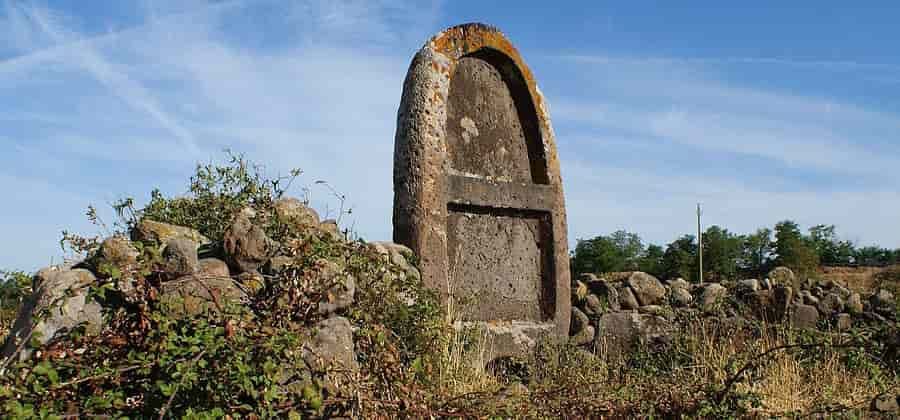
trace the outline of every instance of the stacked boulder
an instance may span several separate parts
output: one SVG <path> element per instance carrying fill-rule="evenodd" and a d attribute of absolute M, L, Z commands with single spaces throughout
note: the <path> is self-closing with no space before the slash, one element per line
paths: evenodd
<path fill-rule="evenodd" d="M 790 269 L 778 266 L 765 280 L 747 279 L 725 284 L 715 283 L 692 284 L 680 278 L 663 282 L 651 275 L 642 272 L 614 273 L 602 279 L 592 274 L 583 274 L 574 282 L 572 319 L 569 337 L 576 345 L 602 347 L 614 355 L 639 341 L 648 342 L 667 339 L 675 327 L 675 318 L 706 316 L 738 321 L 750 317 L 771 322 L 785 322 L 796 328 L 831 328 L 840 331 L 847 331 L 857 322 L 895 320 L 897 305 L 894 295 L 886 290 L 878 290 L 867 298 L 832 281 L 809 281 L 801 283 Z"/>
<path fill-rule="evenodd" d="M 116 279 L 112 283 L 122 300 L 132 305 L 141 305 L 150 300 L 158 300 L 175 318 L 231 314 L 233 309 L 242 307 L 272 279 L 285 270 L 295 269 L 296 247 L 285 246 L 271 239 L 257 221 L 255 211 L 248 208 L 236 215 L 224 233 L 222 241 L 214 243 L 195 229 L 145 219 L 138 222 L 130 231 L 130 236 L 115 236 L 105 239 L 85 261 L 45 268 L 33 275 L 34 293 L 20 309 L 13 327 L 2 348 L 2 356 L 16 355 L 22 360 L 30 355 L 28 343 L 45 344 L 77 328 L 89 335 L 99 335 L 104 329 L 104 302 L 94 297 L 90 290 L 104 283 L 103 279 Z M 325 372 L 327 367 L 336 365 L 351 373 L 358 370 L 351 322 L 341 315 L 354 304 L 358 280 L 336 261 L 320 258 L 304 269 L 317 283 L 330 286 L 317 302 L 318 323 L 311 328 L 303 349 L 303 359 L 312 372 Z M 276 217 L 295 231 L 339 242 L 348 241 L 332 220 L 321 221 L 315 211 L 297 199 L 283 198 L 274 203 Z M 419 278 L 419 271 L 405 259 L 412 251 L 400 245 L 389 243 L 369 244 L 370 249 L 403 276 Z M 149 264 L 141 253 L 157 256 Z M 152 273 L 153 285 L 147 285 L 148 273 Z"/>

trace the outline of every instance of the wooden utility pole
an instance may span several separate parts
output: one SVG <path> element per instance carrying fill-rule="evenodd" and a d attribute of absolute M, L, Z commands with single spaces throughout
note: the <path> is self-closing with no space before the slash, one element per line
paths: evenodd
<path fill-rule="evenodd" d="M 698 243 L 699 265 L 699 281 L 702 285 L 703 281 L 703 250 L 702 229 L 701 218 L 702 212 L 700 202 L 697 205 L 697 215 Z"/>

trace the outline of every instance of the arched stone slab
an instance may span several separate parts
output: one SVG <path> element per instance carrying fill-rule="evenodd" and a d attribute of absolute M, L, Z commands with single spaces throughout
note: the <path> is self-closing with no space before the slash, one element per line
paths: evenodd
<path fill-rule="evenodd" d="M 507 38 L 498 29 L 480 24 L 467 24 L 450 28 L 434 36 L 414 57 L 406 78 L 397 122 L 394 169 L 394 241 L 409 246 L 419 257 L 423 280 L 446 300 L 452 299 L 454 309 L 464 322 L 482 325 L 492 337 L 492 358 L 521 354 L 543 335 L 567 336 L 571 312 L 565 206 L 554 136 L 545 103 L 526 64 Z"/>

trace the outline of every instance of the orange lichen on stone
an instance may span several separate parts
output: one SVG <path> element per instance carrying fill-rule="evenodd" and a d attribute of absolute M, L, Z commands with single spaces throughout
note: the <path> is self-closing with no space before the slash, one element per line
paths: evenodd
<path fill-rule="evenodd" d="M 540 110 L 539 116 L 543 125 L 546 118 L 542 95 L 536 90 L 536 83 L 532 73 L 517 50 L 500 30 L 492 26 L 479 23 L 468 23 L 449 28 L 433 37 L 429 42 L 433 50 L 451 58 L 451 73 L 458 60 L 464 56 L 485 48 L 499 51 L 511 59 L 519 69 L 532 96 L 536 109 Z"/>

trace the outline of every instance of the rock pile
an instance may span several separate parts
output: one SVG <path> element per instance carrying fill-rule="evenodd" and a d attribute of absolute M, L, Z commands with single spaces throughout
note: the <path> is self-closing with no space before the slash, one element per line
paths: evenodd
<path fill-rule="evenodd" d="M 618 273 L 607 279 L 591 274 L 584 274 L 574 282 L 572 317 L 570 337 L 576 344 L 606 349 L 614 353 L 622 350 L 640 340 L 646 342 L 666 339 L 675 328 L 675 318 L 709 316 L 738 322 L 749 317 L 772 322 L 785 322 L 796 328 L 831 328 L 840 331 L 849 330 L 856 322 L 883 322 L 896 316 L 897 307 L 895 298 L 889 291 L 881 289 L 866 297 L 832 281 L 807 282 L 802 285 L 791 270 L 785 267 L 777 267 L 764 280 L 748 279 L 726 284 L 714 283 L 692 284 L 680 278 L 663 282 L 651 275 L 642 272 Z"/>
<path fill-rule="evenodd" d="M 20 309 L 13 327 L 2 349 L 3 356 L 15 354 L 21 359 L 29 357 L 28 342 L 43 344 L 62 337 L 77 327 L 89 335 L 97 335 L 105 330 L 104 301 L 94 297 L 91 291 L 104 283 L 101 279 L 116 278 L 115 291 L 126 303 L 145 304 L 149 293 L 171 311 L 170 315 L 177 318 L 229 312 L 229 307 L 245 305 L 249 299 L 285 270 L 297 269 L 292 247 L 271 240 L 257 221 L 253 210 L 247 208 L 234 218 L 220 243 L 215 244 L 195 229 L 144 219 L 132 228 L 129 236 L 113 236 L 102 241 L 96 251 L 84 261 L 42 269 L 33 276 L 34 292 Z M 351 324 L 342 314 L 354 304 L 358 279 L 334 261 L 320 257 L 308 270 L 316 283 L 330 286 L 315 305 L 320 321 L 311 329 L 303 350 L 303 358 L 311 371 L 324 371 L 327 366 L 337 365 L 352 372 L 358 369 Z M 317 213 L 298 200 L 288 198 L 275 201 L 275 210 L 280 221 L 289 224 L 291 228 L 334 241 L 347 241 L 333 220 L 320 221 Z M 391 243 L 373 243 L 368 246 L 403 276 L 419 278 L 419 271 L 405 259 L 412 252 L 404 246 Z M 160 256 L 148 268 L 141 252 Z M 149 287 L 143 283 L 152 277 L 160 282 Z"/>

